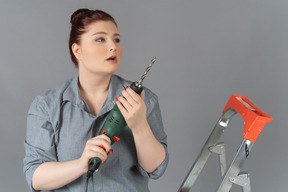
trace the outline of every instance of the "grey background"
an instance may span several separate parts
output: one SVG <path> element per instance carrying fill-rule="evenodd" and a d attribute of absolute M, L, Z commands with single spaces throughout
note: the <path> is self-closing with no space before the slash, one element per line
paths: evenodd
<path fill-rule="evenodd" d="M 1 58 L 0 71 L 0 152 L 0 191 L 29 191 L 22 172 L 22 162 L 24 155 L 23 143 L 25 138 L 27 111 L 34 97 L 74 76 L 76 72 L 69 57 L 68 46 L 69 22 L 70 16 L 76 9 L 86 7 L 93 9 L 103 9 L 115 17 L 118 23 L 123 49 L 122 64 L 117 74 L 131 80 L 137 80 L 153 57 L 157 56 L 157 60 L 144 83 L 148 87 L 159 96 L 163 119 L 168 137 L 170 163 L 164 176 L 158 180 L 149 182 L 151 191 L 177 191 L 218 119 L 226 103 L 232 94 L 245 95 L 258 107 L 275 119 L 271 123 L 266 125 L 255 144 L 243 169 L 250 172 L 253 192 L 285 191 L 287 187 L 288 156 L 287 151 L 287 114 L 288 104 L 287 99 L 288 23 L 288 0 L 282 0 L 168 0 L 144 1 L 120 0 L 116 1 L 76 0 L 49 1 L 37 0 L 17 0 L 9 1 L 0 0 L 0 54 Z M 214 191 L 220 179 L 220 174 L 217 156 L 213 154 L 191 191 Z M 235 116 L 221 140 L 227 142 L 228 162 L 232 158 L 242 140 L 243 122 L 241 116 Z M 233 191 L 240 191 L 240 187 L 232 187 Z"/>

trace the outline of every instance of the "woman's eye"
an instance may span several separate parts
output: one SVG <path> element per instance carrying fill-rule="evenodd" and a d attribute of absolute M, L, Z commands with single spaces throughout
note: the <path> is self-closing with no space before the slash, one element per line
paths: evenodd
<path fill-rule="evenodd" d="M 115 44 L 116 43 L 120 43 L 120 39 L 119 38 L 115 38 L 117 39 L 114 39 Z"/>
<path fill-rule="evenodd" d="M 106 40 L 103 38 L 97 38 L 96 41 L 99 42 L 104 42 Z"/>

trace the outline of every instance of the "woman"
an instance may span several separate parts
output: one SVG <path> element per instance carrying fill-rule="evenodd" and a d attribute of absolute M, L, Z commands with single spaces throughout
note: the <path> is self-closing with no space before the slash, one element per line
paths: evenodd
<path fill-rule="evenodd" d="M 89 191 L 148 191 L 148 178 L 157 179 L 163 174 L 168 164 L 167 137 L 164 131 L 157 96 L 145 87 L 140 96 L 127 86 L 132 83 L 113 74 L 119 69 L 122 53 L 122 48 L 120 44 L 120 36 L 115 20 L 108 14 L 100 10 L 79 9 L 71 15 L 71 29 L 69 43 L 69 47 L 72 61 L 79 70 L 77 76 L 53 89 L 35 98 L 29 110 L 27 120 L 27 134 L 25 142 L 24 174 L 32 191 L 83 191 L 85 187 L 86 173 L 88 169 L 88 163 L 91 158 L 97 156 L 104 162 L 94 174 L 93 182 L 89 182 Z M 127 123 L 127 127 L 120 136 L 120 141 L 112 146 L 109 137 L 99 134 L 109 112 L 113 108 L 115 101 Z"/>

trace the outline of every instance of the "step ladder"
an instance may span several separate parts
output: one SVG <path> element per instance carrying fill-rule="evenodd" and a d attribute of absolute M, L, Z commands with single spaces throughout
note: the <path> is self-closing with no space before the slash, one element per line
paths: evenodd
<path fill-rule="evenodd" d="M 222 180 L 216 192 L 229 192 L 233 184 L 241 186 L 243 192 L 251 192 L 250 177 L 249 173 L 245 172 L 240 172 L 243 165 L 245 161 L 249 155 L 253 145 L 267 122 L 271 123 L 272 118 L 267 115 L 262 111 L 258 108 L 250 101 L 244 96 L 236 95 L 232 95 L 225 107 L 220 118 L 203 147 L 201 151 L 179 189 L 178 192 L 188 192 L 196 180 L 212 152 L 219 155 L 220 166 L 221 170 Z M 217 143 L 223 133 L 229 122 L 232 117 L 238 113 L 243 117 L 244 121 L 244 130 L 242 135 L 244 139 L 241 144 L 235 156 L 228 169 L 226 164 L 225 143 Z"/>

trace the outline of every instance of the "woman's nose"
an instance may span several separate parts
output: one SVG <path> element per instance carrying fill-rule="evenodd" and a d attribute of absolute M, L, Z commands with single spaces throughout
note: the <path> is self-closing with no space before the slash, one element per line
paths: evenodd
<path fill-rule="evenodd" d="M 109 51 L 115 51 L 116 49 L 116 43 L 113 41 L 112 40 L 109 44 L 109 48 L 108 46 Z"/>

